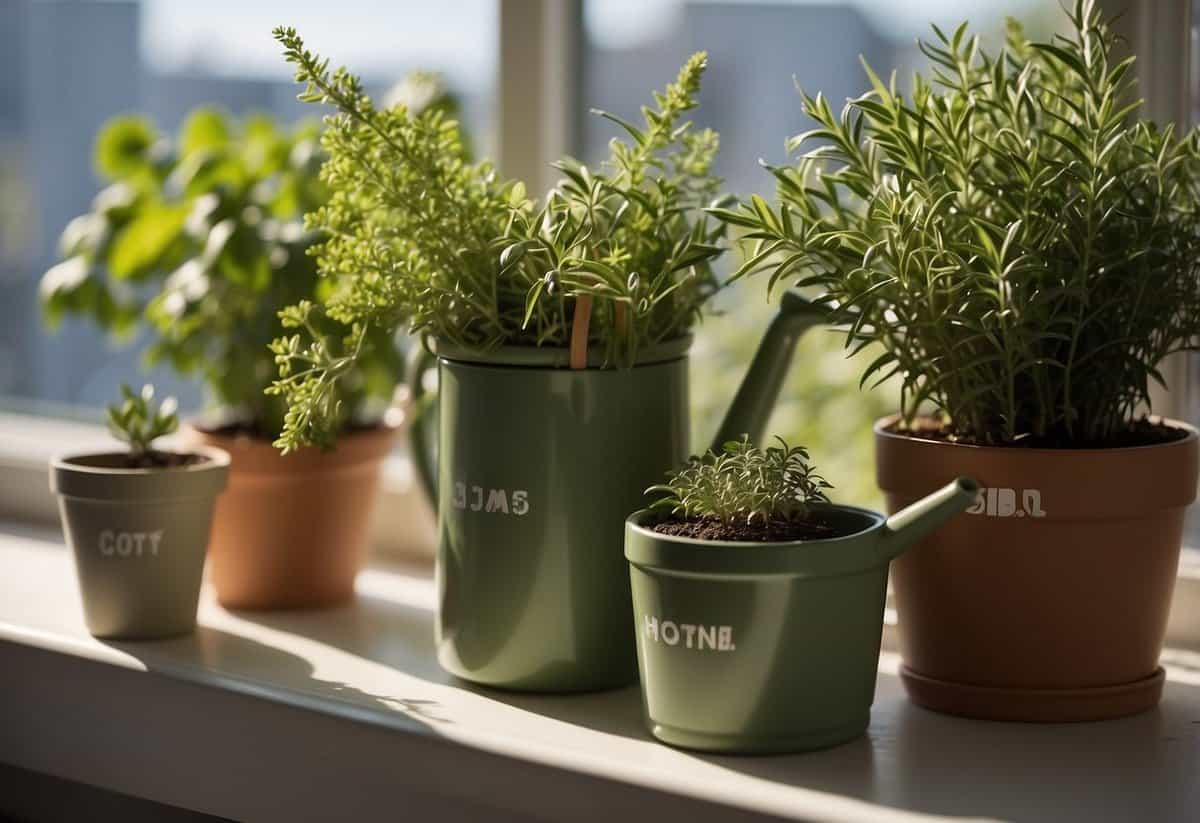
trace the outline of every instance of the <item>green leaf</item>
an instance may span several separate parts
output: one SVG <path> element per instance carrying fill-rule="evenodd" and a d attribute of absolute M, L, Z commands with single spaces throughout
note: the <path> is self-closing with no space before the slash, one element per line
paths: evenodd
<path fill-rule="evenodd" d="M 147 275 L 161 260 L 179 236 L 184 222 L 185 212 L 182 207 L 156 207 L 139 214 L 116 235 L 107 260 L 108 268 L 111 274 L 118 279 L 134 279 Z"/>
<path fill-rule="evenodd" d="M 247 226 L 237 225 L 221 247 L 220 252 L 216 259 L 218 268 L 222 275 L 230 281 L 255 293 L 265 291 L 271 283 L 272 275 L 267 253 L 258 234 Z"/>
<path fill-rule="evenodd" d="M 230 141 L 230 131 L 225 116 L 215 108 L 204 107 L 191 111 L 184 123 L 180 136 L 180 149 L 183 157 L 202 151 L 209 151 L 226 147 Z"/>
<path fill-rule="evenodd" d="M 158 137 L 149 119 L 138 116 L 123 116 L 109 120 L 101 129 L 96 138 L 93 156 L 93 162 L 97 173 L 111 180 L 117 180 L 148 169 L 150 148 Z"/>

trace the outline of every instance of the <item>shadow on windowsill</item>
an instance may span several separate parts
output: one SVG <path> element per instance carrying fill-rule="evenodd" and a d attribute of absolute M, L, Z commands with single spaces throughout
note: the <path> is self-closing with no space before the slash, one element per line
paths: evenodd
<path fill-rule="evenodd" d="M 427 609 L 384 597 L 360 593 L 354 601 L 343 606 L 318 610 L 272 611 L 230 611 L 238 618 L 274 630 L 302 636 L 336 649 L 434 683 L 453 686 L 513 708 L 601 732 L 643 740 L 650 739 L 641 719 L 640 695 L 637 686 L 584 694 L 542 694 L 511 691 L 481 686 L 446 673 L 437 662 L 431 612 Z"/>
<path fill-rule="evenodd" d="M 109 646 L 141 661 L 147 670 L 185 679 L 201 679 L 188 676 L 203 674 L 206 681 L 215 673 L 239 690 L 250 694 L 275 696 L 284 691 L 294 698 L 291 702 L 302 707 L 320 707 L 328 700 L 392 716 L 406 729 L 430 729 L 434 724 L 447 722 L 438 715 L 435 702 L 424 699 L 409 699 L 374 694 L 342 682 L 317 678 L 311 663 L 302 657 L 243 636 L 200 624 L 193 634 L 159 641 L 141 642 L 105 642 Z"/>
<path fill-rule="evenodd" d="M 1193 716 L 1200 684 L 1169 682 L 1162 706 L 1137 716 L 1092 723 L 1044 724 L 984 721 L 949 716 L 922 709 L 907 700 L 896 676 L 882 673 L 867 735 L 840 747 L 806 754 L 763 757 L 692 755 L 708 764 L 778 783 L 860 799 L 900 810 L 938 815 L 983 817 L 1006 820 L 1083 820 L 1094 821 L 1190 819 L 1200 801 L 1200 787 L 1192 770 L 1200 759 L 1200 716 Z"/>

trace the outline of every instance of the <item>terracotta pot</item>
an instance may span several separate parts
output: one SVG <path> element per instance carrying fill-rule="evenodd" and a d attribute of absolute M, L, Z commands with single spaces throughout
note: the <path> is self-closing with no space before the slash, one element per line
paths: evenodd
<path fill-rule="evenodd" d="M 1062 450 L 982 447 L 922 440 L 888 432 L 894 417 L 875 425 L 877 479 L 893 512 L 962 474 L 977 478 L 983 488 L 971 509 L 891 564 L 905 685 L 912 701 L 934 710 L 980 718 L 1033 721 L 1081 721 L 1121 716 L 1153 708 L 1161 696 L 1164 674 L 1158 664 L 1177 570 L 1186 508 L 1195 499 L 1200 445 L 1196 430 L 1180 422 L 1164 421 L 1189 432 L 1185 438 L 1165 444 L 1134 448 Z"/>
<path fill-rule="evenodd" d="M 228 489 L 217 503 L 209 549 L 209 575 L 221 605 L 239 609 L 275 609 L 319 607 L 339 604 L 353 597 L 355 578 L 365 559 L 370 517 L 378 495 L 382 463 L 392 446 L 396 426 L 389 424 L 340 436 L 336 450 L 325 452 L 310 447 L 283 457 L 268 441 L 243 435 L 233 436 L 186 425 L 182 431 L 185 443 L 218 446 L 231 455 Z"/>

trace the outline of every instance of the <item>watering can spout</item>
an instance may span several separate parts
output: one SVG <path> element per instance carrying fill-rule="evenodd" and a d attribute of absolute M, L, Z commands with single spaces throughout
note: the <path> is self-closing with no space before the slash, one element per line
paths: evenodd
<path fill-rule="evenodd" d="M 980 490 L 979 484 L 973 478 L 961 476 L 938 490 L 889 517 L 884 525 L 882 551 L 890 559 L 895 557 L 937 529 L 950 519 L 968 508 L 976 499 Z"/>
<path fill-rule="evenodd" d="M 812 302 L 793 292 L 786 292 L 782 298 L 779 311 L 768 328 L 714 439 L 712 449 L 718 452 L 725 442 L 747 435 L 752 444 L 760 442 L 791 362 L 797 342 L 808 329 L 828 321 L 829 312 L 826 307 Z"/>

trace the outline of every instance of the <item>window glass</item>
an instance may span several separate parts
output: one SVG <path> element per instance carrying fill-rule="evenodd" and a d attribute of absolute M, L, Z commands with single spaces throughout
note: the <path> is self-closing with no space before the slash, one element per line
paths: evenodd
<path fill-rule="evenodd" d="M 1192 7 L 1191 47 L 1190 51 L 1191 63 L 1189 67 L 1190 109 L 1193 124 L 1200 124 L 1200 0 L 1194 0 Z M 1183 407 L 1186 419 L 1194 425 L 1200 425 L 1200 354 L 1190 353 L 1185 355 L 1187 362 L 1184 372 L 1186 385 L 1174 387 L 1176 391 L 1183 392 L 1186 399 Z M 1200 561 L 1200 502 L 1190 508 L 1184 539 L 1189 554 L 1194 561 Z"/>
<path fill-rule="evenodd" d="M 720 132 L 721 150 L 718 168 L 731 192 L 772 194 L 772 178 L 757 165 L 760 158 L 775 164 L 786 161 L 785 139 L 809 128 L 800 112 L 797 85 L 809 93 L 822 92 L 836 105 L 868 88 L 859 55 L 884 77 L 895 68 L 901 81 L 916 67 L 926 66 L 914 42 L 930 33 L 930 22 L 950 30 L 967 18 L 990 46 L 1002 42 L 1005 16 L 1016 16 L 1031 36 L 1048 37 L 1062 18 L 1057 0 L 862 0 L 838 3 L 678 0 L 588 0 L 585 5 L 586 49 L 583 70 L 584 96 L 589 105 L 633 119 L 652 84 L 662 87 L 691 52 L 704 48 L 711 58 L 694 122 Z M 816 463 L 836 486 L 838 499 L 879 505 L 872 469 L 871 421 L 897 407 L 894 386 L 859 392 L 859 374 L 871 359 L 865 354 L 848 362 L 839 336 L 819 329 L 802 341 L 770 431 L 811 447 Z M 735 285 L 722 296 L 723 315 L 707 319 L 700 331 L 693 361 L 694 446 L 705 449 L 771 315 L 764 277 Z M 607 121 L 592 117 L 582 126 L 584 158 L 591 163 L 603 158 L 613 131 Z M 735 252 L 725 265 L 741 259 Z"/>
<path fill-rule="evenodd" d="M 40 275 L 56 262 L 59 234 L 72 218 L 87 211 L 101 184 L 92 167 L 92 144 L 99 127 L 115 114 L 143 113 L 160 129 L 175 131 L 189 110 L 212 104 L 237 117 L 264 112 L 284 124 L 322 115 L 320 107 L 296 102 L 297 89 L 270 33 L 274 25 L 294 25 L 314 49 L 362 74 L 370 92 L 385 92 L 414 68 L 439 72 L 458 99 L 474 144 L 488 152 L 492 132 L 498 0 L 441 0 L 436 4 L 379 0 L 255 0 L 205 0 L 201 2 L 110 0 L 0 0 L 0 399 L 2 406 L 43 409 L 53 406 L 98 406 L 110 400 L 118 382 L 139 383 L 150 378 L 193 409 L 202 400 L 198 381 L 183 381 L 162 367 L 147 374 L 138 363 L 142 339 L 116 344 L 84 319 L 69 319 L 53 334 L 44 330 L 37 306 Z"/>

